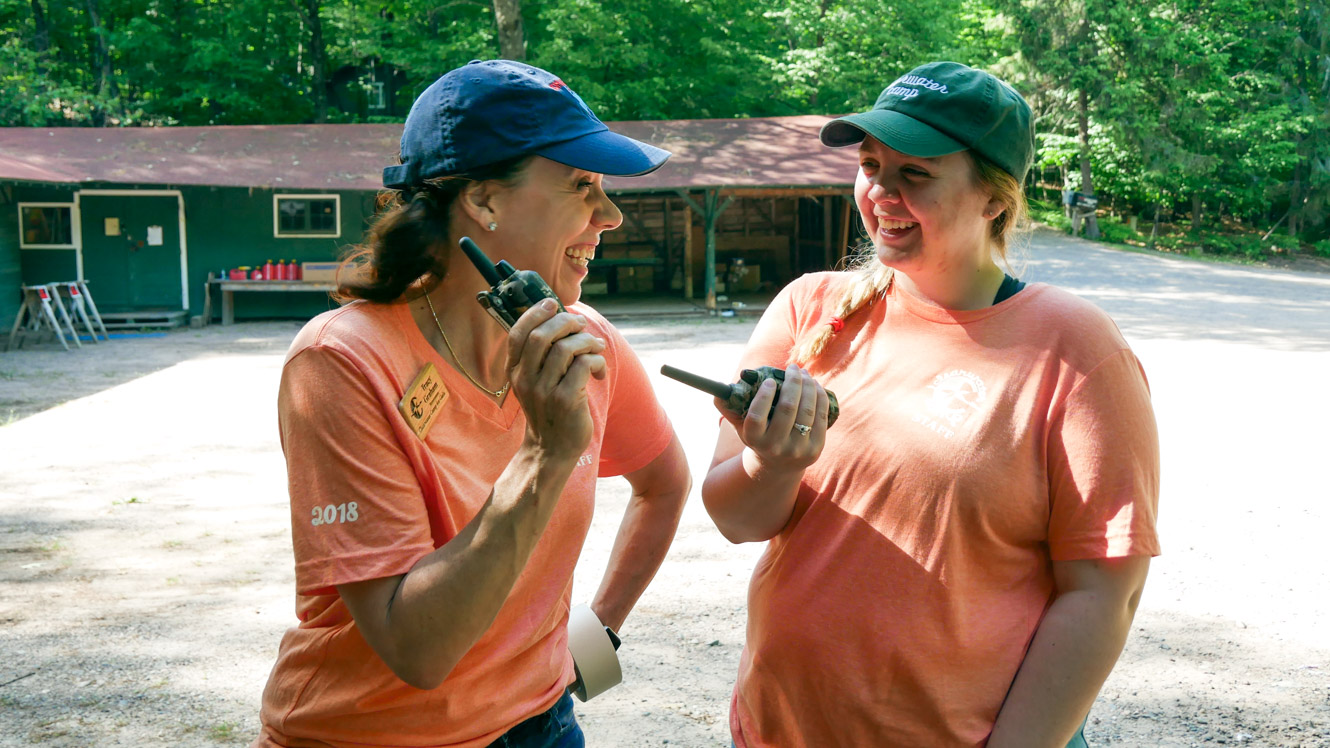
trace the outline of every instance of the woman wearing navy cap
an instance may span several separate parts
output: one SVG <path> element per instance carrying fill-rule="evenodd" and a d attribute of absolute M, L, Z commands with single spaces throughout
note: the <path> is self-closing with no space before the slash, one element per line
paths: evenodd
<path fill-rule="evenodd" d="M 1022 185 L 1035 151 L 1030 108 L 1015 90 L 988 74 L 953 62 L 920 66 L 885 88 L 871 111 L 832 120 L 821 131 L 822 144 L 857 150 L 856 203 L 872 248 L 855 271 L 808 274 L 787 286 L 769 306 L 749 342 L 740 366 L 788 366 L 778 400 L 769 385 L 757 393 L 744 420 L 727 413 L 702 493 L 712 519 L 732 542 L 770 541 L 749 586 L 747 637 L 731 708 L 730 729 L 738 748 L 809 746 L 970 746 L 1048 748 L 1086 744 L 1079 730 L 1123 646 L 1158 541 L 1154 525 L 1159 486 L 1159 442 L 1142 367 L 1111 320 L 1092 304 L 1043 283 L 1022 284 L 997 264 L 1026 209 Z M 829 429 L 826 387 L 839 397 L 840 417 Z"/>
<path fill-rule="evenodd" d="M 583 742 L 567 691 L 577 675 L 567 645 L 572 574 L 590 523 L 597 477 L 623 474 L 634 492 L 591 611 L 609 628 L 618 630 L 666 554 L 691 483 L 682 450 L 638 360 L 619 333 L 591 308 L 575 303 L 602 232 L 616 229 L 623 217 L 604 192 L 602 175 L 633 176 L 659 168 L 669 153 L 611 132 L 562 81 L 542 70 L 510 61 L 474 62 L 440 77 L 415 103 L 404 127 L 399 164 L 383 171 L 388 203 L 340 280 L 341 293 L 357 300 L 308 322 L 291 347 L 280 382 L 279 417 L 292 509 L 298 624 L 286 633 L 263 698 L 261 746 L 581 746 Z M 469 235 L 491 257 L 543 276 L 568 311 L 547 300 L 529 308 L 506 332 L 475 300 L 489 285 L 457 247 Z"/>

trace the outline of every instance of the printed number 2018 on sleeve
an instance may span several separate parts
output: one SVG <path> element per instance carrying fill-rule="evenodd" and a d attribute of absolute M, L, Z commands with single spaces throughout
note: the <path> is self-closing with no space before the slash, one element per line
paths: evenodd
<path fill-rule="evenodd" d="M 312 517 L 311 524 L 316 527 L 322 525 L 357 521 L 359 517 L 357 502 L 350 502 L 337 505 L 331 504 L 324 506 L 316 506 L 311 509 Z"/>

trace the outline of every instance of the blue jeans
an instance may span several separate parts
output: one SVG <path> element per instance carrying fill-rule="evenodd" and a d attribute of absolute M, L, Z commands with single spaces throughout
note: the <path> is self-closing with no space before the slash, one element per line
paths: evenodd
<path fill-rule="evenodd" d="M 518 724 L 490 744 L 489 748 L 584 748 L 585 742 L 583 734 L 575 719 L 572 697 L 566 692 L 551 708 Z"/>

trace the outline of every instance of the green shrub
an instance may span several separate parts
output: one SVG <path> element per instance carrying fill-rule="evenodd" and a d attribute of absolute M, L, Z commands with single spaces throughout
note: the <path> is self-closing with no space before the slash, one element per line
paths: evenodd
<path fill-rule="evenodd" d="M 1218 255 L 1228 256 L 1242 254 L 1243 248 L 1238 241 L 1238 237 L 1212 234 L 1207 234 L 1200 237 L 1198 242 L 1205 252 Z"/>
<path fill-rule="evenodd" d="M 1070 221 L 1065 215 L 1062 206 L 1032 199 L 1029 203 L 1029 212 L 1032 220 L 1067 232 L 1070 228 Z"/>
<path fill-rule="evenodd" d="M 1175 251 L 1181 247 L 1181 236 L 1174 234 L 1161 234 L 1156 237 L 1156 247 L 1164 250 Z"/>
<path fill-rule="evenodd" d="M 1130 240 L 1139 240 L 1140 236 L 1118 218 L 1109 216 L 1105 216 L 1098 221 L 1103 241 L 1120 244 L 1126 244 Z"/>
<path fill-rule="evenodd" d="M 1330 239 L 1317 242 L 1312 245 L 1312 252 L 1317 255 L 1323 257 L 1330 257 Z"/>
<path fill-rule="evenodd" d="M 1232 257 L 1245 257 L 1251 259 L 1260 259 L 1266 255 L 1266 248 L 1260 241 L 1259 237 L 1253 234 L 1225 234 L 1205 232 L 1198 236 L 1189 238 L 1189 243 L 1194 242 L 1198 249 L 1210 254 Z"/>
<path fill-rule="evenodd" d="M 1263 246 L 1273 252 L 1291 253 L 1301 250 L 1301 241 L 1296 237 L 1283 234 L 1273 234 L 1266 239 Z"/>
<path fill-rule="evenodd" d="M 1238 237 L 1238 244 L 1241 254 L 1252 259 L 1261 259 L 1267 256 L 1267 246 L 1263 245 L 1257 236 L 1248 235 Z"/>

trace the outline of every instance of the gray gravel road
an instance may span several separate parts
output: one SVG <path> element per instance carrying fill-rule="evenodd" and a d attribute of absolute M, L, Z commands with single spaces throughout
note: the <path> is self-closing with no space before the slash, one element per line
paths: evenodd
<path fill-rule="evenodd" d="M 240 746 L 257 730 L 257 703 L 282 630 L 293 622 L 288 521 L 272 403 L 282 355 L 298 324 L 271 322 L 171 332 L 69 354 L 48 347 L 0 356 L 0 442 L 0 746 Z M 1133 636 L 1093 712 L 1087 734 L 1093 746 L 1330 746 L 1330 574 L 1323 559 L 1330 504 L 1324 469 L 1330 458 L 1330 275 L 1252 269 L 1112 250 L 1049 232 L 1033 239 L 1022 276 L 1061 285 L 1101 305 L 1116 319 L 1147 368 L 1160 425 L 1165 470 L 1160 522 L 1165 554 L 1155 561 Z M 625 685 L 579 708 L 591 746 L 727 746 L 726 713 L 742 637 L 746 581 L 761 547 L 728 545 L 711 526 L 694 495 L 669 559 L 625 628 Z M 665 362 L 702 371 L 728 372 L 752 326 L 752 319 L 629 319 L 619 323 L 652 372 Z M 715 417 L 704 398 L 667 380 L 656 382 L 699 476 L 714 444 Z M 574 601 L 587 600 L 600 575 L 626 495 L 622 481 L 607 480 L 575 584 Z"/>

